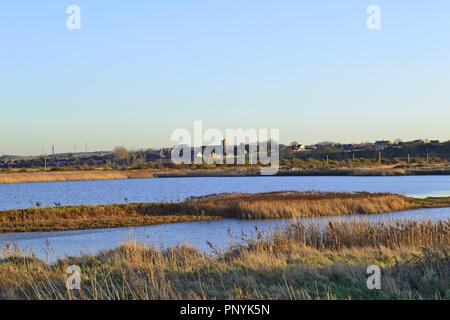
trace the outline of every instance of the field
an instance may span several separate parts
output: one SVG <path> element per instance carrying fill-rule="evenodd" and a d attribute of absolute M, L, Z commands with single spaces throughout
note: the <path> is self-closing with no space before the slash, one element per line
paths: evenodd
<path fill-rule="evenodd" d="M 225 252 L 216 251 L 216 255 L 207 255 L 187 246 L 167 249 L 147 248 L 140 244 L 132 241 L 114 250 L 105 252 L 98 255 L 64 259 L 53 265 L 49 265 L 31 256 L 25 256 L 14 246 L 2 247 L 0 265 L 0 299 L 7 299 L 450 299 L 450 293 L 450 222 L 433 223 L 404 221 L 393 224 L 385 223 L 370 224 L 362 222 L 342 223 L 331 223 L 320 230 L 319 226 L 295 224 L 269 234 L 259 233 L 258 241 L 249 241 L 247 245 L 233 248 Z M 77 264 L 81 270 L 81 290 L 67 290 L 66 285 L 66 267 Z M 369 290 L 366 285 L 367 276 L 366 271 L 369 264 L 381 267 L 381 290 Z"/>
<path fill-rule="evenodd" d="M 450 206 L 450 198 L 430 198 L 421 200 L 393 194 L 347 193 L 296 192 L 292 191 L 257 194 L 221 194 L 189 199 L 183 202 L 171 203 L 126 204 L 118 205 L 35 208 L 0 212 L 0 232 L 23 232 L 56 231 L 142 226 L 168 223 L 223 219 L 271 219 L 342 215 L 374 214 L 406 210 L 419 208 L 444 207 Z"/>

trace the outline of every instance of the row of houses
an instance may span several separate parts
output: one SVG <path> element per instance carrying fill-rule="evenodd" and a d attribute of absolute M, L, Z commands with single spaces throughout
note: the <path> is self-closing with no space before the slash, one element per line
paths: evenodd
<path fill-rule="evenodd" d="M 439 140 L 424 140 L 420 139 L 415 141 L 405 142 L 399 141 L 393 142 L 389 140 L 380 140 L 373 143 L 347 144 L 334 143 L 330 142 L 325 142 L 314 145 L 307 145 L 295 143 L 285 147 L 295 152 L 300 152 L 304 151 L 315 150 L 326 147 L 338 149 L 342 151 L 354 151 L 359 150 L 370 149 L 381 150 L 393 147 L 400 147 L 406 145 L 441 144 Z"/>
<path fill-rule="evenodd" d="M 437 145 L 435 144 L 440 144 L 440 140 L 427 140 L 419 139 L 414 141 L 406 142 L 398 141 L 394 143 L 388 140 L 384 141 L 385 140 L 380 141 L 376 141 L 374 144 L 374 148 L 377 149 L 384 149 L 396 146 L 400 147 L 406 145 L 412 145 L 416 146 L 419 145 L 432 144 Z"/>

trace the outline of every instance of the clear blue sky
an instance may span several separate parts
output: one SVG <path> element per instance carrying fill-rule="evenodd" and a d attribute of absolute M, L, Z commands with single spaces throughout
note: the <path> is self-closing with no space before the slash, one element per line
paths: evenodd
<path fill-rule="evenodd" d="M 53 143 L 59 152 L 73 151 L 75 143 L 81 151 L 87 142 L 89 150 L 109 149 L 122 144 L 129 148 L 169 146 L 172 130 L 179 128 L 192 129 L 194 120 L 203 120 L 207 128 L 279 128 L 281 142 L 313 143 L 325 140 L 351 142 L 401 138 L 405 140 L 416 138 L 450 140 L 450 1 L 362 0 L 303 1 L 299 0 L 174 0 L 130 1 L 54 0 L 28 1 L 1 1 L 0 9 L 0 151 L 11 154 L 38 154 L 49 151 Z M 374 3 L 382 9 L 382 29 L 375 31 L 366 29 L 366 8 Z M 81 30 L 68 30 L 66 9 L 71 3 L 81 7 Z"/>

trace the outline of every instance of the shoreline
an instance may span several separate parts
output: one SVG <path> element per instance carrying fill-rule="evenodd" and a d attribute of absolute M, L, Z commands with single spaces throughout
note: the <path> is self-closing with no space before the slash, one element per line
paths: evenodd
<path fill-rule="evenodd" d="M 179 178 L 214 177 L 260 177 L 260 171 L 256 166 L 251 168 L 238 168 L 229 170 L 217 169 L 184 169 L 162 170 L 103 170 L 65 171 L 49 171 L 45 172 L 41 171 L 21 172 L 0 172 L 0 184 L 44 183 L 49 182 L 88 181 L 122 180 L 135 179 Z M 296 176 L 398 176 L 442 175 L 450 175 L 450 168 L 445 167 L 441 168 L 425 168 L 407 169 L 387 167 L 371 167 L 367 168 L 337 168 L 315 169 L 289 170 L 282 169 L 273 177 Z"/>
<path fill-rule="evenodd" d="M 255 194 L 219 194 L 193 198 L 179 203 L 152 203 L 57 207 L 34 208 L 17 210 L 0 211 L 0 233 L 47 232 L 104 229 L 111 228 L 136 227 L 175 223 L 229 219 L 254 220 L 285 219 L 311 217 L 336 216 L 386 213 L 417 209 L 450 207 L 450 197 L 431 197 L 423 199 L 413 198 L 395 194 L 380 194 L 363 192 L 355 193 L 323 192 L 302 192 L 287 191 Z"/>

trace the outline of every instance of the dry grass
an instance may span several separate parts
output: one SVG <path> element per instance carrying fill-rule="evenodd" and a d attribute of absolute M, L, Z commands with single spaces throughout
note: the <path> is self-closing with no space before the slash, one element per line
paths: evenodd
<path fill-rule="evenodd" d="M 78 171 L 56 172 L 44 172 L 42 171 L 26 172 L 0 173 L 0 184 L 32 183 L 45 182 L 83 181 L 98 180 L 136 179 L 139 178 L 154 178 L 154 172 L 149 170 L 135 171 L 91 170 L 93 171 Z"/>
<path fill-rule="evenodd" d="M 123 227 L 152 225 L 156 224 L 219 219 L 270 219 L 312 217 L 321 216 L 369 214 L 383 213 L 417 208 L 421 207 L 450 206 L 450 198 L 427 199 L 418 201 L 404 196 L 389 194 L 353 193 L 289 192 L 274 192 L 259 194 L 223 194 L 194 198 L 178 203 L 162 203 L 92 206 L 63 207 L 16 210 L 0 212 L 0 232 L 22 232 L 55 231 Z"/>
<path fill-rule="evenodd" d="M 188 177 L 231 177 L 254 176 L 260 176 L 260 166 L 242 167 L 233 167 L 225 166 L 223 167 L 212 167 L 208 169 L 194 169 L 190 168 L 178 169 L 156 169 L 122 170 L 107 170 L 99 169 L 59 172 L 39 171 L 32 169 L 28 172 L 0 172 L 0 184 L 32 183 L 43 182 L 53 182 L 76 181 L 132 179 L 155 178 Z M 280 168 L 278 175 L 281 176 L 392 176 L 415 175 L 450 175 L 450 169 L 447 165 L 439 167 L 421 168 L 406 169 L 402 168 L 394 168 L 393 165 L 389 166 L 381 166 L 377 165 L 373 167 L 356 168 L 350 167 L 303 169 L 293 170 L 284 168 Z"/>
<path fill-rule="evenodd" d="M 419 207 L 410 198 L 399 195 L 391 194 L 373 194 L 364 192 L 356 193 L 322 192 L 303 192 L 288 191 L 284 192 L 278 192 L 255 194 L 223 194 L 194 198 L 184 203 L 190 212 L 201 213 L 205 215 L 219 215 L 226 218 L 249 219 L 269 219 L 292 218 L 327 216 L 384 213 L 411 209 Z"/>
<path fill-rule="evenodd" d="M 260 234 L 260 240 L 213 257 L 187 246 L 183 246 L 162 251 L 155 248 L 147 248 L 132 241 L 117 249 L 94 256 L 86 256 L 79 258 L 68 258 L 53 265 L 47 265 L 32 257 L 26 258 L 13 248 L 8 248 L 7 256 L 0 262 L 0 298 L 5 299 L 450 299 L 450 252 L 449 221 L 437 223 L 403 221 L 396 224 L 381 223 L 373 225 L 359 222 L 329 224 L 319 233 L 319 226 L 295 225 L 271 235 Z M 65 286 L 66 267 L 74 264 L 79 265 L 82 273 L 82 290 L 68 291 Z M 382 268 L 382 289 L 371 291 L 366 288 L 366 267 L 374 264 Z"/>
<path fill-rule="evenodd" d="M 174 177 L 200 177 L 209 176 L 213 177 L 222 176 L 234 176 L 259 175 L 258 168 L 253 167 L 251 168 L 222 168 L 200 169 L 147 169 L 125 170 L 107 170 L 99 169 L 72 171 L 60 171 L 56 172 L 50 171 L 39 171 L 31 169 L 29 172 L 20 172 L 16 171 L 8 172 L 0 172 L 0 184 L 38 183 L 43 182 L 87 181 L 102 180 L 113 180 L 136 179 Z"/>

